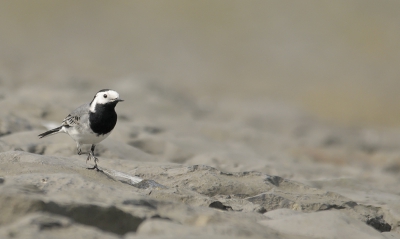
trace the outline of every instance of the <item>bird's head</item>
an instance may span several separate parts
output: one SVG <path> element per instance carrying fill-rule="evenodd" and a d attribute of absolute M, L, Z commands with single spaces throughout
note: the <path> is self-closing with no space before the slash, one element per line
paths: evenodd
<path fill-rule="evenodd" d="M 96 105 L 101 104 L 105 105 L 107 104 L 114 105 L 114 106 L 119 102 L 123 101 L 119 96 L 119 95 L 116 91 L 108 89 L 104 89 L 97 92 L 92 101 L 90 104 L 90 111 L 95 112 L 95 109 Z"/>

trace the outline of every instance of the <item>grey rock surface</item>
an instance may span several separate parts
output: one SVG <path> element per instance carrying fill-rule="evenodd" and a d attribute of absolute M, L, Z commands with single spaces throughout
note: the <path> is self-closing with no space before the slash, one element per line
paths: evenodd
<path fill-rule="evenodd" d="M 272 102 L 248 101 L 222 101 L 217 104 L 199 103 L 196 98 L 184 97 L 165 86 L 162 94 L 156 94 L 153 87 L 130 79 L 119 83 L 125 86 L 120 93 L 126 101 L 118 106 L 119 120 L 113 133 L 96 148 L 101 172 L 86 170 L 93 162 L 86 163 L 86 156 L 76 154 L 75 143 L 66 135 L 61 134 L 39 140 L 36 136 L 48 127 L 57 125 L 69 111 L 67 107 L 58 107 L 68 101 L 68 105 L 80 104 L 81 99 L 70 99 L 75 90 L 67 88 L 61 94 L 36 87 L 36 102 L 30 102 L 28 110 L 15 113 L 27 125 L 14 128 L 9 125 L 9 133 L 0 135 L 0 238 L 7 238 L 89 238 L 311 238 L 398 238 L 400 217 L 398 173 L 400 154 L 395 142 L 400 142 L 400 132 L 394 130 L 342 127 L 326 124 L 295 108 Z M 11 101 L 6 96 L 0 103 L 7 112 L 26 108 L 26 101 Z M 23 90 L 14 92 L 16 98 L 26 99 L 33 96 Z M 47 97 L 57 99 L 51 104 L 46 102 Z M 157 99 L 148 101 L 150 96 Z"/>

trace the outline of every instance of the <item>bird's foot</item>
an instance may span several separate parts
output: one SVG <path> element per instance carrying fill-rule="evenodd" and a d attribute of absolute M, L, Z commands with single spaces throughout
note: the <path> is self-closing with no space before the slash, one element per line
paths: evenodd
<path fill-rule="evenodd" d="M 93 170 L 95 169 L 97 172 L 104 172 L 102 170 L 98 168 L 97 164 L 96 163 L 93 167 L 89 168 L 86 169 Z"/>
<path fill-rule="evenodd" d="M 97 157 L 95 157 L 93 152 L 90 152 L 88 155 L 87 159 L 86 160 L 86 164 L 92 157 L 94 160 L 95 165 L 98 161 L 99 161 Z"/>
<path fill-rule="evenodd" d="M 92 156 L 91 153 L 89 153 L 87 159 L 86 158 L 86 163 L 90 160 Z"/>
<path fill-rule="evenodd" d="M 88 155 L 86 162 L 87 163 L 92 157 L 94 160 L 95 165 L 93 167 L 89 168 L 86 169 L 92 170 L 96 169 L 96 171 L 100 171 L 102 172 L 102 170 L 100 170 L 97 166 L 97 162 L 99 161 L 97 157 L 95 157 L 93 152 L 90 152 Z"/>

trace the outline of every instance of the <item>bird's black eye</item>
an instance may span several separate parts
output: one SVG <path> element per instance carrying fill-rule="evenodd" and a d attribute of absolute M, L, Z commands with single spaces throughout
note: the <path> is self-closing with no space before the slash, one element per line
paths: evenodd
<path fill-rule="evenodd" d="M 104 94 L 103 97 L 106 98 L 107 98 L 107 94 Z"/>

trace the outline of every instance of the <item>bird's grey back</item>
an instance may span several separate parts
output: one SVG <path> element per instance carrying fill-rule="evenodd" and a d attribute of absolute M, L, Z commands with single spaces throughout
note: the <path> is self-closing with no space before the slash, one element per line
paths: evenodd
<path fill-rule="evenodd" d="M 82 105 L 77 108 L 70 113 L 70 115 L 77 116 L 81 116 L 85 114 L 88 114 L 90 105 L 88 104 L 90 103 L 86 103 Z"/>
<path fill-rule="evenodd" d="M 88 123 L 89 111 L 90 104 L 88 103 L 87 103 L 80 106 L 71 112 L 63 121 L 63 123 L 69 125 L 69 126 L 73 126 L 77 124 Z"/>

